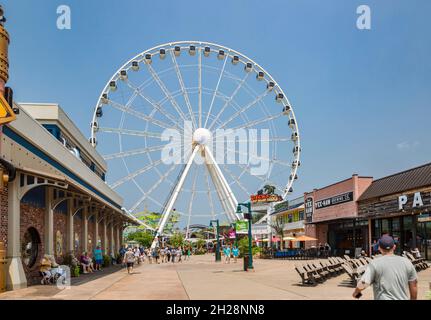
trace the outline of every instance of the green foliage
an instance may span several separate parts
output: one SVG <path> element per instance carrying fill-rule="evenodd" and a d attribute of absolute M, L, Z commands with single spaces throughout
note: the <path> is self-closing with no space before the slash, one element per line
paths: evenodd
<path fill-rule="evenodd" d="M 80 273 L 80 266 L 76 265 L 78 266 L 76 266 L 71 269 L 71 273 L 73 277 L 79 277 Z"/>
<path fill-rule="evenodd" d="M 196 246 L 198 249 L 202 249 L 205 245 L 206 244 L 205 240 L 201 239 L 198 239 L 196 242 Z"/>
<path fill-rule="evenodd" d="M 154 238 L 154 237 L 150 232 L 146 231 L 138 231 L 130 233 L 127 236 L 127 240 L 130 241 L 135 241 L 141 245 L 145 247 L 149 247 L 151 244 Z"/>
<path fill-rule="evenodd" d="M 147 210 L 144 211 L 136 214 L 135 216 L 140 220 L 146 224 L 148 226 L 154 228 L 152 229 L 156 229 L 158 225 L 162 215 L 159 213 L 155 212 L 151 212 Z M 170 213 L 170 215 L 168 220 L 164 228 L 164 232 L 170 234 L 168 233 L 173 233 L 176 225 L 179 221 L 180 219 L 180 215 L 174 211 Z M 143 230 L 147 227 L 142 226 L 138 228 Z"/>
<path fill-rule="evenodd" d="M 110 266 L 111 264 L 111 258 L 107 255 L 103 255 L 103 267 L 105 267 L 105 268 Z"/>
<path fill-rule="evenodd" d="M 178 247 L 184 245 L 184 238 L 182 234 L 180 233 L 175 233 L 170 237 L 169 242 L 169 243 L 171 246 Z"/>
<path fill-rule="evenodd" d="M 245 236 L 238 240 L 238 246 L 240 253 L 240 257 L 242 257 L 245 255 L 243 254 L 248 254 L 249 252 L 248 236 Z M 252 245 L 252 250 L 253 256 L 254 256 L 259 253 L 260 253 L 261 249 L 261 248 L 255 245 Z"/>
<path fill-rule="evenodd" d="M 262 188 L 264 189 L 266 194 L 274 194 L 276 187 L 271 185 L 266 185 Z"/>

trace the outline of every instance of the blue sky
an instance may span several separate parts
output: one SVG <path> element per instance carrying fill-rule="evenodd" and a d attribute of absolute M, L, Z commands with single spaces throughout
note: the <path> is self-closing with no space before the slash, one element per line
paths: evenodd
<path fill-rule="evenodd" d="M 10 0 L 2 1 L 8 20 L 7 27 L 12 39 L 10 47 L 10 85 L 14 88 L 15 100 L 22 102 L 58 102 L 87 136 L 94 106 L 104 85 L 120 65 L 141 51 L 162 43 L 179 40 L 199 40 L 218 43 L 231 47 L 247 55 L 266 68 L 283 88 L 294 108 L 302 138 L 302 163 L 295 186 L 295 196 L 356 174 L 380 177 L 431 161 L 431 74 L 430 1 L 370 0 L 352 1 L 348 0 L 244 1 L 96 1 L 68 0 L 54 1 Z M 57 7 L 62 4 L 69 5 L 72 11 L 72 30 L 60 30 L 56 29 Z M 356 7 L 365 3 L 371 7 L 371 30 L 357 30 L 356 25 Z"/>

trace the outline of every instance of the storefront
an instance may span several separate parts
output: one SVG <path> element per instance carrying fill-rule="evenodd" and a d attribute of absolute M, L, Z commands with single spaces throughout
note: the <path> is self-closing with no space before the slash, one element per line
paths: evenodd
<path fill-rule="evenodd" d="M 358 211 L 361 221 L 368 221 L 369 225 L 369 237 L 370 241 L 369 246 L 380 237 L 384 234 L 388 234 L 394 237 L 397 245 L 396 253 L 400 254 L 403 251 L 418 248 L 422 256 L 431 260 L 431 163 L 376 180 L 372 184 L 362 195 L 358 201 Z"/>
<path fill-rule="evenodd" d="M 372 181 L 372 177 L 362 177 L 355 174 L 350 178 L 304 194 L 305 216 L 306 223 L 305 228 L 305 234 L 319 240 L 306 243 L 307 247 L 317 246 L 327 243 L 331 246 L 331 254 L 338 255 L 348 254 L 353 256 L 362 249 L 366 249 L 368 244 L 368 221 L 362 221 L 358 219 L 358 207 L 356 201 L 370 185 Z"/>

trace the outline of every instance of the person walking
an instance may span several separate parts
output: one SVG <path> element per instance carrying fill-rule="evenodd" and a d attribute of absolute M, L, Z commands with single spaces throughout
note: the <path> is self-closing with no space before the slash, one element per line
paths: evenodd
<path fill-rule="evenodd" d="M 169 247 L 167 247 L 166 254 L 167 258 L 167 262 L 170 262 L 171 254 L 171 248 Z"/>
<path fill-rule="evenodd" d="M 182 252 L 183 254 L 182 249 L 182 247 L 178 247 L 177 253 L 178 261 L 178 262 L 182 262 Z"/>
<path fill-rule="evenodd" d="M 134 251 L 135 261 L 139 266 L 140 263 L 140 251 L 138 247 L 135 247 Z"/>
<path fill-rule="evenodd" d="M 177 254 L 176 251 L 175 247 L 172 247 L 170 251 L 171 253 L 171 259 L 172 263 L 175 263 L 175 259 Z"/>
<path fill-rule="evenodd" d="M 190 245 L 187 249 L 187 260 L 190 260 L 191 254 L 191 249 Z"/>
<path fill-rule="evenodd" d="M 362 291 L 371 285 L 373 286 L 374 300 L 409 300 L 417 300 L 417 274 L 415 268 L 409 259 L 393 254 L 396 246 L 392 237 L 388 235 L 384 235 L 378 240 L 379 250 L 383 256 L 373 259 L 370 263 L 359 281 L 353 293 L 353 297 L 359 299 L 362 295 Z"/>
<path fill-rule="evenodd" d="M 225 263 L 230 263 L 231 251 L 231 250 L 229 246 L 225 246 L 225 249 L 224 247 L 223 252 L 225 256 Z"/>
<path fill-rule="evenodd" d="M 234 259 L 234 263 L 237 263 L 237 259 L 239 255 L 239 250 L 235 245 L 232 250 L 232 254 Z"/>
<path fill-rule="evenodd" d="M 160 257 L 161 263 L 164 263 L 165 261 L 165 249 L 163 246 L 160 250 Z"/>
<path fill-rule="evenodd" d="M 135 255 L 132 249 L 133 248 L 129 248 L 125 254 L 124 257 L 123 263 L 125 263 L 127 267 L 128 274 L 132 274 L 133 269 L 135 260 Z"/>

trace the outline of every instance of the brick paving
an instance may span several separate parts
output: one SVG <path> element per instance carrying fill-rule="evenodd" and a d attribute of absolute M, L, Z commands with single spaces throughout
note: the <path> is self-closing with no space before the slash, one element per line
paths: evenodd
<path fill-rule="evenodd" d="M 313 287 L 301 285 L 299 277 L 294 269 L 294 264 L 303 261 L 279 260 L 266 260 L 256 259 L 254 263 L 255 267 L 254 271 L 242 272 L 242 262 L 226 264 L 214 262 L 214 257 L 209 255 L 204 256 L 193 256 L 191 260 L 182 263 L 152 264 L 142 264 L 136 268 L 134 274 L 128 275 L 124 269 L 110 270 L 111 274 L 99 275 L 92 281 L 88 275 L 87 281 L 75 282 L 70 289 L 60 290 L 53 286 L 44 286 L 38 285 L 23 289 L 0 294 L 0 299 L 82 299 L 86 300 L 115 299 L 179 299 L 197 299 L 210 300 L 224 299 L 303 300 L 315 299 L 334 300 L 352 299 L 353 288 L 349 284 L 348 277 L 346 273 L 330 279 L 323 283 Z M 431 268 L 424 271 L 419 272 L 419 299 L 424 299 L 431 280 Z M 372 299 L 372 290 L 367 288 L 362 299 Z"/>

